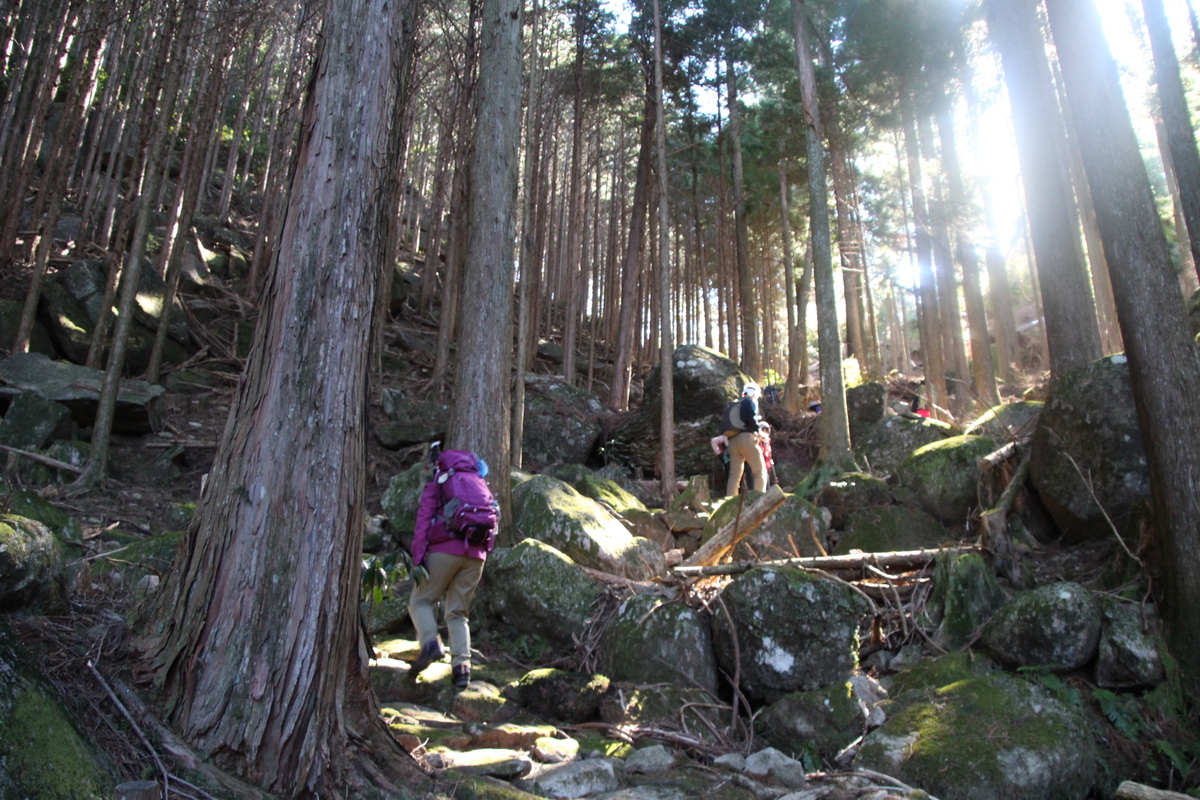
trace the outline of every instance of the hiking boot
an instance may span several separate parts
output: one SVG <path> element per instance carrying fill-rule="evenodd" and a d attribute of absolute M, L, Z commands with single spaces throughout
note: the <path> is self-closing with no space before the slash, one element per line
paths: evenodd
<path fill-rule="evenodd" d="M 459 689 L 464 689 L 468 687 L 470 680 L 470 667 L 467 663 L 452 667 L 452 677 L 453 685 Z"/>
<path fill-rule="evenodd" d="M 409 677 L 413 680 L 432 663 L 439 660 L 443 657 L 443 650 L 437 636 L 424 645 L 416 660 L 411 663 L 409 673 Z"/>

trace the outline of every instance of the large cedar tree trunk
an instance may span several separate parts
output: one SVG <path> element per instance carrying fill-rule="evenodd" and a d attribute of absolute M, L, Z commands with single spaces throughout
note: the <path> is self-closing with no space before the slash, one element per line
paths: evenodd
<path fill-rule="evenodd" d="M 1192 340 L 1166 242 L 1122 92 L 1116 66 L 1108 49 L 1092 0 L 1048 0 L 1047 5 L 1094 204 L 1115 291 L 1116 306 L 1129 364 L 1136 411 L 1146 450 L 1162 571 L 1165 614 L 1171 643 L 1189 674 L 1200 668 L 1200 614 L 1196 614 L 1200 588 L 1200 403 L 1200 354 Z"/>
<path fill-rule="evenodd" d="M 364 780 L 386 786 L 389 781 L 365 760 L 388 761 L 401 781 L 417 779 L 419 772 L 383 729 L 367 679 L 367 652 L 358 620 L 361 546 L 365 512 L 365 433 L 370 331 L 377 279 L 397 215 L 402 93 L 416 2 L 391 3 L 380 0 L 333 0 L 326 19 L 324 45 L 310 84 L 286 221 L 268 278 L 253 347 L 195 520 L 159 598 L 158 610 L 143 631 L 142 647 L 169 699 L 170 720 L 182 736 L 221 767 L 279 796 L 344 797 L 348 788 Z"/>

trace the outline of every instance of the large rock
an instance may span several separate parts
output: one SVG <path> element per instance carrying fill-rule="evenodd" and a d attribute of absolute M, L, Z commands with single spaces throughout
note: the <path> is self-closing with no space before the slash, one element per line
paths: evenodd
<path fill-rule="evenodd" d="M 741 387 L 751 380 L 734 362 L 713 350 L 696 345 L 684 345 L 674 350 L 672 387 L 674 395 L 676 475 L 709 474 L 714 460 L 709 439 L 720 434 L 719 425 L 720 416 L 726 404 L 740 396 Z M 615 433 L 606 444 L 607 451 L 619 461 L 641 469 L 648 474 L 657 474 L 660 449 L 661 382 L 657 366 L 647 378 L 644 400 L 635 418 Z"/>
<path fill-rule="evenodd" d="M 1164 667 L 1154 639 L 1154 619 L 1147 620 L 1141 607 L 1113 602 L 1105 602 L 1096 670 L 1096 684 L 1106 688 L 1132 688 L 1155 685 L 1164 679 Z"/>
<path fill-rule="evenodd" d="M 830 481 L 823 486 L 817 496 L 816 501 L 817 506 L 828 509 L 831 515 L 830 525 L 837 530 L 844 530 L 851 513 L 865 507 L 886 507 L 891 505 L 893 501 L 891 490 L 886 483 L 879 478 L 861 473 L 854 472 L 844 474 Z"/>
<path fill-rule="evenodd" d="M 72 725 L 68 714 L 48 681 L 4 621 L 0 619 L 0 766 L 0 798 L 42 798 L 46 800 L 104 800 L 113 797 L 114 783 L 110 767 Z"/>
<path fill-rule="evenodd" d="M 846 682 L 856 665 L 859 622 L 868 609 L 862 598 L 849 587 L 796 569 L 759 567 L 742 574 L 721 591 L 721 604 L 714 604 L 714 641 L 719 664 L 728 675 L 740 674 L 742 690 L 749 696 L 771 702 L 791 692 L 816 689 Z"/>
<path fill-rule="evenodd" d="M 607 676 L 576 673 L 549 668 L 530 671 L 503 689 L 502 694 L 537 716 L 562 722 L 585 723 L 599 719 L 602 700 L 610 689 L 611 682 Z"/>
<path fill-rule="evenodd" d="M 923 446 L 915 451 L 898 466 L 896 474 L 902 484 L 913 490 L 923 507 L 945 523 L 951 525 L 963 524 L 979 503 L 979 484 L 981 473 L 977 460 L 997 449 L 995 441 L 987 436 L 957 436 Z"/>
<path fill-rule="evenodd" d="M 538 475 L 522 483 L 513 490 L 513 527 L 523 535 L 547 543 L 583 566 L 636 579 L 643 579 L 662 574 L 666 570 L 662 549 L 653 542 L 633 536 L 615 517 L 594 501 L 584 496 L 562 481 L 546 475 Z"/>
<path fill-rule="evenodd" d="M 18 301 L 0 298 L 0 348 L 11 352 L 15 340 L 23 307 L 22 303 Z M 39 321 L 35 321 L 31 335 L 29 347 L 30 351 L 53 357 L 55 353 L 54 346 L 44 325 Z"/>
<path fill-rule="evenodd" d="M 603 407 L 596 397 L 564 381 L 560 377 L 543 375 L 528 375 L 526 379 L 525 411 L 522 444 L 524 464 L 529 468 L 538 469 L 554 463 L 584 463 L 594 449 L 601 432 L 599 420 Z"/>
<path fill-rule="evenodd" d="M 421 495 L 425 484 L 431 478 L 432 472 L 422 461 L 393 476 L 381 499 L 381 507 L 388 520 L 389 528 L 410 541 L 415 527 L 416 517 Z"/>
<path fill-rule="evenodd" d="M 444 439 L 450 418 L 450 407 L 445 404 L 432 402 L 424 398 L 413 397 L 402 391 L 388 388 L 382 391 L 383 407 L 389 421 L 376 426 L 374 433 L 385 448 L 394 449 Z"/>
<path fill-rule="evenodd" d="M 9 387 L 35 393 L 45 399 L 55 401 L 69 408 L 75 421 L 82 426 L 92 426 L 104 377 L 102 371 L 60 361 L 52 361 L 44 355 L 33 353 L 17 353 L 0 362 L 0 382 Z M 163 387 L 132 379 L 120 379 L 113 426 L 114 432 L 136 435 L 161 430 L 163 423 L 159 400 L 164 392 Z"/>
<path fill-rule="evenodd" d="M 1075 800 L 1088 796 L 1096 777 L 1096 752 L 1093 738 L 1081 713 L 1020 678 L 1002 674 L 956 680 L 923 692 L 912 692 L 893 701 L 888 720 L 864 738 L 854 765 L 888 774 L 944 800 Z"/>
<path fill-rule="evenodd" d="M 1100 359 L 1056 378 L 1034 435 L 1030 461 L 1030 478 L 1047 510 L 1070 541 L 1112 536 L 1111 529 L 1095 499 L 1100 497 L 1109 516 L 1127 541 L 1137 542 L 1135 505 L 1150 497 L 1150 485 L 1143 443 L 1135 410 L 1125 355 L 1119 354 Z"/>
<path fill-rule="evenodd" d="M 607 505 L 617 513 L 623 515 L 631 511 L 648 512 L 646 505 L 640 500 L 614 480 L 596 474 L 585 474 L 574 482 L 574 487 L 585 496 Z"/>
<path fill-rule="evenodd" d="M 833 551 L 834 555 L 845 555 L 856 549 L 865 552 L 886 552 L 925 549 L 939 546 L 949 538 L 946 530 L 938 520 L 920 509 L 904 506 L 865 507 L 849 515 L 845 530 Z"/>
<path fill-rule="evenodd" d="M 734 549 L 732 557 L 734 561 L 761 560 L 774 560 L 798 557 L 814 557 L 822 554 L 817 547 L 827 548 L 828 527 L 825 515 L 799 494 L 787 494 L 784 502 L 770 516 L 743 538 Z M 721 508 L 736 506 L 735 499 L 732 504 L 728 500 Z"/>
<path fill-rule="evenodd" d="M 965 429 L 964 434 L 989 436 L 1000 442 L 1015 441 L 1026 445 L 1032 438 L 1044 407 L 1044 402 L 1030 400 L 1002 404 L 991 408 Z"/>
<path fill-rule="evenodd" d="M 106 259 L 85 259 L 76 261 L 55 277 L 73 298 L 83 304 L 93 324 L 98 318 L 104 295 L 107 269 Z M 139 271 L 137 292 L 135 296 L 134 317 L 137 322 L 152 331 L 156 331 L 162 316 L 162 309 L 166 293 L 166 284 L 149 262 L 145 262 Z M 167 334 L 170 338 L 183 345 L 189 344 L 190 336 L 183 314 L 181 299 L 175 296 Z"/>
<path fill-rule="evenodd" d="M 527 539 L 510 549 L 497 549 L 492 555 L 485 571 L 486 583 L 479 593 L 493 615 L 522 632 L 544 636 L 560 644 L 570 644 L 589 624 L 601 592 L 597 582 L 569 558 L 549 545 L 533 539 Z"/>
<path fill-rule="evenodd" d="M 25 392 L 17 397 L 10 405 L 0 425 L 0 444 L 27 450 L 39 450 L 45 448 L 54 440 L 68 438 L 71 432 L 71 412 L 67 407 L 31 392 Z"/>
<path fill-rule="evenodd" d="M 619 759 L 597 758 L 549 765 L 529 777 L 516 781 L 516 786 L 524 791 L 546 798 L 578 798 L 600 793 L 614 791 L 620 787 L 624 772 L 622 763 Z"/>
<path fill-rule="evenodd" d="M 857 462 L 875 474 L 891 474 L 910 455 L 920 447 L 950 437 L 954 432 L 947 423 L 929 419 L 912 419 L 900 416 L 887 416 L 863 433 L 860 441 L 853 442 Z"/>
<path fill-rule="evenodd" d="M 608 724 L 633 729 L 652 729 L 676 731 L 690 735 L 712 744 L 719 744 L 721 740 L 715 732 L 722 730 L 728 721 L 721 713 L 720 707 L 714 705 L 712 696 L 703 689 L 661 682 L 639 685 L 615 682 L 602 698 L 600 709 L 601 719 Z"/>
<path fill-rule="evenodd" d="M 655 594 L 635 594 L 623 602 L 609 623 L 600 640 L 600 669 L 611 679 L 645 684 L 668 682 L 684 687 L 698 687 L 708 691 L 715 696 L 718 688 L 717 668 L 712 644 L 711 624 L 683 602 L 670 602 Z"/>
<path fill-rule="evenodd" d="M 799 692 L 788 694 L 765 708 L 758 717 L 756 726 L 769 744 L 785 752 L 803 753 L 814 748 L 819 756 L 832 764 L 837 754 L 864 733 L 865 722 L 862 705 L 854 695 L 851 684 L 845 683 L 807 692 Z"/>
<path fill-rule="evenodd" d="M 979 553 L 954 553 L 946 551 L 938 554 L 935 562 L 934 585 L 927 607 L 932 619 L 938 626 L 934 639 L 937 644 L 947 650 L 957 650 L 968 645 L 976 631 L 991 618 L 1007 599 L 994 574 Z"/>
<path fill-rule="evenodd" d="M 1076 583 L 1062 582 L 1021 593 L 1004 604 L 983 628 L 982 641 L 1002 662 L 1019 667 L 1044 667 L 1059 671 L 1069 671 L 1084 666 L 1096 656 L 1101 630 L 1101 607 L 1090 590 Z"/>
<path fill-rule="evenodd" d="M 881 383 L 866 383 L 846 389 L 846 398 L 849 429 L 852 443 L 863 437 L 870 429 L 884 418 L 886 409 L 887 387 Z"/>
<path fill-rule="evenodd" d="M 42 523 L 63 543 L 76 544 L 82 543 L 83 531 L 79 521 L 66 512 L 51 503 L 35 491 L 18 486 L 6 479 L 0 477 L 0 497 L 6 498 L 8 512 Z"/>
<path fill-rule="evenodd" d="M 0 611 L 26 610 L 41 614 L 58 614 L 66 610 L 66 582 L 62 548 L 58 540 L 44 524 L 30 519 L 10 514 L 0 515 Z"/>

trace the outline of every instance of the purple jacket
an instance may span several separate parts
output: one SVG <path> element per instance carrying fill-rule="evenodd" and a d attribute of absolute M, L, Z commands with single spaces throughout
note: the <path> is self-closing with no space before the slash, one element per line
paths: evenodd
<path fill-rule="evenodd" d="M 449 534 L 446 530 L 444 522 L 435 518 L 439 509 L 438 492 L 438 484 L 431 479 L 424 486 L 417 513 L 412 546 L 413 564 L 423 564 L 427 552 L 438 552 L 486 560 L 487 554 L 486 546 L 472 545 L 462 538 Z"/>

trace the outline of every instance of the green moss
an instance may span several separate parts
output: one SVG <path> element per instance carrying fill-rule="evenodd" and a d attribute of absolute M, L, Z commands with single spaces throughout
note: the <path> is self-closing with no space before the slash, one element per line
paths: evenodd
<path fill-rule="evenodd" d="M 902 506 L 862 508 L 849 515 L 844 533 L 833 552 L 837 555 L 847 554 L 853 549 L 869 552 L 885 552 L 922 549 L 939 545 L 948 538 L 946 530 L 935 518 L 921 510 Z"/>
<path fill-rule="evenodd" d="M 12 486 L 8 481 L 0 478 L 0 496 L 7 495 L 7 512 L 43 523 L 62 541 L 70 543 L 78 543 L 82 541 L 82 529 L 78 521 L 61 509 L 52 504 L 33 491 Z"/>
<path fill-rule="evenodd" d="M 890 691 L 891 698 L 899 698 L 907 693 L 938 689 L 962 681 L 988 674 L 992 668 L 991 663 L 979 658 L 968 652 L 960 652 L 947 654 L 935 659 L 926 659 L 895 676 Z"/>
<path fill-rule="evenodd" d="M 996 449 L 995 439 L 984 436 L 957 436 L 922 446 L 914 451 L 896 470 L 902 484 L 913 489 L 924 507 L 949 524 L 961 523 L 973 507 L 978 505 L 979 459 Z"/>
<path fill-rule="evenodd" d="M 597 501 L 606 503 L 618 513 L 623 515 L 630 511 L 647 512 L 646 507 L 643 503 L 613 480 L 588 473 L 575 482 L 575 488 L 583 495 Z"/>
<path fill-rule="evenodd" d="M 460 771 L 450 770 L 441 775 L 437 785 L 439 797 L 448 796 L 456 800 L 540 800 L 539 797 L 523 791 L 501 781 L 483 779 Z"/>
<path fill-rule="evenodd" d="M 633 752 L 634 747 L 628 743 L 607 738 L 603 734 L 593 731 L 573 731 L 572 736 L 579 744 L 579 753 L 585 757 L 597 751 L 606 757 L 615 758 L 625 758 Z"/>
<path fill-rule="evenodd" d="M 100 800 L 110 795 L 111 784 L 59 707 L 37 691 L 25 689 L 14 698 L 6 720 L 0 727 L 0 753 L 9 778 L 13 783 L 13 797 L 35 797 L 41 800 Z"/>
<path fill-rule="evenodd" d="M 121 548 L 106 553 L 92 562 L 92 574 L 97 575 L 117 571 L 124 572 L 127 582 L 131 583 L 148 574 L 155 574 L 162 578 L 170 568 L 180 542 L 185 534 L 181 531 L 172 531 L 132 542 Z"/>

